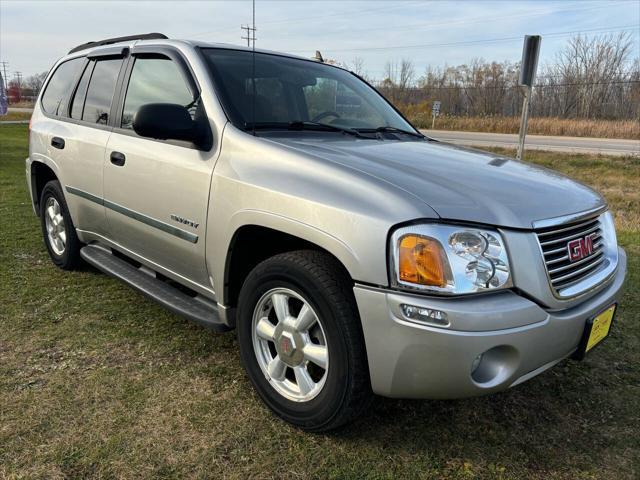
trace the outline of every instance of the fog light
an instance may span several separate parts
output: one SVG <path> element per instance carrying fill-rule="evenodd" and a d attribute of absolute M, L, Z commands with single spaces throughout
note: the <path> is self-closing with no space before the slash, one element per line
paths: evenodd
<path fill-rule="evenodd" d="M 421 322 L 443 326 L 448 326 L 449 324 L 446 313 L 439 310 L 405 304 L 401 304 L 401 308 L 406 319 L 413 321 Z"/>

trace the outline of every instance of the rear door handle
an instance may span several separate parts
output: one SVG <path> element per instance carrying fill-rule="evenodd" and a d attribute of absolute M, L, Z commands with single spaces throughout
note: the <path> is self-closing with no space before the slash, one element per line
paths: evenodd
<path fill-rule="evenodd" d="M 60 149 L 64 149 L 65 145 L 65 142 L 63 138 L 57 137 L 53 137 L 51 140 L 51 145 L 55 148 Z"/>
<path fill-rule="evenodd" d="M 124 154 L 116 151 L 113 151 L 110 155 L 110 159 L 111 163 L 117 166 L 123 166 L 125 163 L 126 158 Z"/>

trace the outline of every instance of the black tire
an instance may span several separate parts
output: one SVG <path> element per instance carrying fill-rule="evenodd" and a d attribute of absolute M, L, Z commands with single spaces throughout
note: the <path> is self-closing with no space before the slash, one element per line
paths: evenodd
<path fill-rule="evenodd" d="M 52 261 L 55 265 L 64 270 L 74 270 L 81 262 L 80 249 L 82 245 L 77 236 L 60 183 L 56 180 L 51 180 L 43 188 L 40 199 L 40 216 L 42 232 L 45 245 Z M 54 198 L 58 203 L 60 207 L 60 212 L 64 220 L 64 229 L 66 236 L 64 251 L 60 254 L 55 251 L 50 242 L 47 230 L 45 215 L 47 215 L 46 208 L 47 203 L 50 198 Z"/>
<path fill-rule="evenodd" d="M 320 432 L 335 429 L 351 421 L 367 407 L 372 396 L 365 345 L 351 280 L 340 264 L 329 254 L 317 251 L 306 250 L 280 254 L 263 261 L 250 272 L 240 292 L 237 316 L 237 333 L 242 361 L 250 379 L 262 399 L 273 412 L 286 421 L 306 431 Z M 254 310 L 262 295 L 275 288 L 286 288 L 294 291 L 306 299 L 321 320 L 325 331 L 330 363 L 324 385 L 317 396 L 308 401 L 298 402 L 287 399 L 276 390 L 265 377 L 257 360 L 253 345 L 252 328 Z"/>

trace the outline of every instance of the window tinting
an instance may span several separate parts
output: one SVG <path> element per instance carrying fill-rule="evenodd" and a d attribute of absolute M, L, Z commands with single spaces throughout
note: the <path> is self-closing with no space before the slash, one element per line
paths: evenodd
<path fill-rule="evenodd" d="M 76 90 L 74 97 L 71 104 L 71 118 L 81 119 L 88 85 L 91 74 L 93 70 L 94 62 L 92 61 L 87 65 Z"/>
<path fill-rule="evenodd" d="M 82 119 L 91 123 L 102 124 L 107 124 L 113 96 L 117 79 L 120 69 L 123 60 L 119 58 L 118 59 L 98 60 L 95 65 L 89 86 L 87 92 Z"/>
<path fill-rule="evenodd" d="M 73 87 L 73 83 L 77 77 L 81 68 L 86 60 L 82 57 L 76 59 L 70 60 L 59 65 L 48 84 L 42 98 L 42 108 L 46 113 L 54 115 L 63 114 L 65 106 L 65 102 Z"/>
<path fill-rule="evenodd" d="M 178 104 L 190 108 L 193 118 L 195 111 L 193 104 L 193 97 L 177 65 L 172 61 L 163 57 L 154 57 L 150 58 L 137 58 L 133 67 L 126 95 L 121 124 L 122 128 L 131 129 L 134 115 L 142 105 L 153 103 L 169 103 Z"/>

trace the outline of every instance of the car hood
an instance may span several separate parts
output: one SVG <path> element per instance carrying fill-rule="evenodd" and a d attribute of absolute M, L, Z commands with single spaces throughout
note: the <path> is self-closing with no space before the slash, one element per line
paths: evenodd
<path fill-rule="evenodd" d="M 270 137 L 269 139 L 285 146 L 332 161 L 382 179 L 413 195 L 431 207 L 441 218 L 489 224 L 497 226 L 531 229 L 533 222 L 594 209 L 605 204 L 603 198 L 591 189 L 557 172 L 493 154 L 432 141 L 365 140 L 348 137 L 338 140 L 324 135 L 315 137 Z"/>

